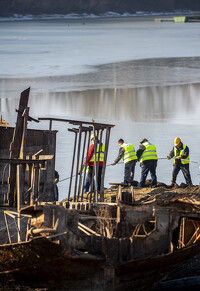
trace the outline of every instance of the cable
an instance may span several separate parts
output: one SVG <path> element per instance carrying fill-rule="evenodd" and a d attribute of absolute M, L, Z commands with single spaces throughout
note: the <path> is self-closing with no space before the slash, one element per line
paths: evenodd
<path fill-rule="evenodd" d="M 66 177 L 68 178 L 65 178 L 57 182 L 59 183 L 66 180 L 70 179 L 70 177 Z M 166 158 L 158 158 L 158 160 L 169 160 Z M 193 163 L 200 164 L 200 162 L 190 161 Z M 113 164 L 109 164 L 105 167 L 108 167 L 112 165 Z M 121 162 L 119 163 L 118 163 L 115 165 L 120 164 L 121 164 L 125 162 Z M 73 177 L 76 175 L 71 176 Z"/>
<path fill-rule="evenodd" d="M 58 181 L 58 183 L 62 182 L 63 181 L 70 179 L 70 177 L 66 177 L 68 178 L 65 178 L 61 180 Z M 116 163 L 118 164 L 122 164 L 124 162 L 119 162 L 121 163 Z M 109 164 L 105 167 L 111 166 L 111 164 Z M 75 175 L 71 176 L 74 177 L 75 177 Z"/>

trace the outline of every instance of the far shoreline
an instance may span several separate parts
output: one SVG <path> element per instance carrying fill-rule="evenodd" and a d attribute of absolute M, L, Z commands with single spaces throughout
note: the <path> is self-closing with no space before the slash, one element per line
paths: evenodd
<path fill-rule="evenodd" d="M 13 14 L 5 16 L 0 16 L 0 22 L 13 21 L 32 21 L 53 20 L 80 20 L 85 19 L 83 20 L 92 19 L 106 19 L 113 18 L 111 19 L 122 18 L 135 18 L 139 19 L 143 17 L 146 18 L 152 18 L 157 16 L 162 17 L 173 16 L 177 16 L 181 15 L 183 16 L 192 15 L 196 15 L 200 14 L 200 11 L 193 11 L 187 10 L 189 11 L 184 11 L 162 12 L 151 12 L 139 11 L 135 13 L 130 13 L 126 12 L 122 14 L 114 12 L 107 12 L 102 14 L 96 15 L 98 14 L 89 14 L 85 13 L 79 14 L 74 13 L 66 14 L 33 14 Z"/>

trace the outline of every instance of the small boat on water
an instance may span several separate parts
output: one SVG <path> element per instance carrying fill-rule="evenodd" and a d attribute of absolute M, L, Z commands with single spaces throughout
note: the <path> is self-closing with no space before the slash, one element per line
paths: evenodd
<path fill-rule="evenodd" d="M 74 135 L 75 139 L 70 180 L 68 198 L 61 202 L 54 201 L 54 182 L 52 176 L 55 170 L 55 134 L 51 128 L 54 119 L 50 118 L 50 124 L 48 132 L 38 131 L 33 134 L 27 128 L 27 120 L 34 120 L 28 114 L 26 100 L 29 94 L 30 90 L 22 92 L 16 127 L 10 136 L 12 144 L 8 158 L 5 154 L 5 150 L 1 151 L 0 164 L 8 164 L 9 168 L 1 167 L 1 174 L 4 188 L 8 186 L 8 195 L 5 194 L 0 209 L 1 220 L 0 239 L 0 277 L 6 289 L 11 282 L 22 282 L 26 285 L 34 287 L 37 279 L 43 287 L 53 283 L 62 288 L 88 290 L 146 290 L 150 289 L 163 279 L 172 270 L 200 252 L 200 201 L 187 194 L 192 192 L 200 193 L 200 187 L 189 188 L 187 193 L 183 190 L 169 199 L 160 195 L 158 199 L 154 198 L 141 201 L 135 199 L 135 190 L 133 186 L 126 188 L 121 183 L 117 183 L 111 193 L 116 198 L 109 202 L 105 201 L 106 190 L 102 181 L 100 192 L 94 186 L 94 190 L 87 194 L 83 193 L 82 184 L 85 178 L 82 174 L 78 175 L 78 168 L 88 150 L 91 132 L 98 132 L 101 142 L 105 136 L 105 164 L 102 172 L 105 176 L 106 161 L 109 142 L 110 130 L 114 125 L 74 120 L 59 120 L 79 127 L 69 129 Z M 35 146 L 42 136 L 44 154 Z M 162 192 L 162 187 L 154 190 L 158 194 Z M 97 162 L 95 170 L 99 171 Z M 168 189 L 169 194 L 174 192 Z M 1 130 L 12 130 L 4 128 Z M 88 142 L 86 147 L 87 135 Z"/>
<path fill-rule="evenodd" d="M 155 22 L 172 22 L 179 23 L 184 22 L 188 23 L 195 22 L 200 22 L 200 15 L 195 15 L 193 16 L 177 16 L 170 18 L 157 18 L 156 17 Z"/>

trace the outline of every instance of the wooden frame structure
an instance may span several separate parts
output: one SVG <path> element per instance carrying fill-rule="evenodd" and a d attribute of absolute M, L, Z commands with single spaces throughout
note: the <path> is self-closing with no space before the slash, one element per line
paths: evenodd
<path fill-rule="evenodd" d="M 0 158 L 0 163 L 5 164 L 9 166 L 8 181 L 7 183 L 8 187 L 8 191 L 6 196 L 4 199 L 4 203 L 2 206 L 16 207 L 18 212 L 23 207 L 26 205 L 31 205 L 38 201 L 39 196 L 40 176 L 40 170 L 45 169 L 46 165 L 46 161 L 54 158 L 54 155 L 41 155 L 44 149 L 40 149 L 37 153 L 33 153 L 27 152 L 27 125 L 28 121 L 32 121 L 39 122 L 38 120 L 33 118 L 29 116 L 29 106 L 27 108 L 30 91 L 30 87 L 21 93 L 19 104 L 19 108 L 16 109 L 17 115 L 17 119 L 9 149 L 9 158 Z M 25 173 L 28 172 L 27 182 L 25 182 Z M 3 181 L 4 177 L 4 170 L 2 180 Z"/>
<path fill-rule="evenodd" d="M 52 129 L 52 121 L 61 122 L 65 122 L 78 127 L 69 129 L 67 130 L 74 133 L 74 145 L 72 161 L 71 170 L 70 180 L 68 192 L 68 202 L 73 193 L 73 201 L 76 202 L 83 201 L 83 196 L 84 182 L 86 178 L 86 170 L 83 174 L 81 170 L 79 176 L 79 169 L 82 169 L 83 164 L 85 159 L 87 159 L 90 143 L 90 139 L 92 132 L 96 136 L 94 142 L 94 164 L 92 176 L 92 182 L 89 200 L 91 204 L 91 202 L 104 202 L 104 182 L 106 166 L 110 135 L 111 128 L 115 126 L 111 124 L 97 123 L 93 120 L 92 122 L 76 120 L 54 118 L 45 118 L 37 118 L 40 120 L 49 120 L 49 131 L 53 130 Z M 102 167 L 101 182 L 100 191 L 97 190 L 97 180 L 99 169 L 99 154 L 98 156 L 98 160 L 96 160 L 97 143 L 99 142 L 99 144 L 104 143 L 105 147 L 103 169 Z M 74 183 L 72 182 L 74 177 Z M 93 181 L 95 178 L 95 184 Z M 72 185 L 74 186 L 72 190 Z"/>

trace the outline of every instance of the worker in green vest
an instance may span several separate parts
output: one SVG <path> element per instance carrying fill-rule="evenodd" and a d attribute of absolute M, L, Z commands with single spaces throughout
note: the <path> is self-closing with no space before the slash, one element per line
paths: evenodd
<path fill-rule="evenodd" d="M 181 170 L 183 174 L 185 179 L 188 186 L 192 185 L 191 177 L 189 167 L 190 159 L 189 154 L 189 150 L 188 146 L 187 146 L 180 141 L 182 140 L 178 137 L 176 137 L 174 141 L 174 146 L 171 151 L 167 157 L 167 159 L 170 159 L 174 157 L 174 161 L 172 175 L 172 180 L 171 185 L 172 187 L 175 185 L 177 176 L 180 170 Z"/>
<path fill-rule="evenodd" d="M 124 168 L 124 184 L 128 185 L 129 184 L 131 185 L 133 182 L 135 170 L 135 166 L 137 161 L 136 151 L 135 153 L 134 145 L 133 144 L 125 143 L 123 139 L 120 138 L 118 141 L 119 148 L 119 152 L 117 157 L 111 164 L 111 165 L 115 165 L 122 159 L 123 159 L 125 167 Z"/>
<path fill-rule="evenodd" d="M 139 162 L 140 160 L 141 172 L 141 178 L 138 187 L 141 188 L 145 186 L 145 182 L 149 172 L 150 172 L 151 176 L 151 185 L 154 189 L 157 185 L 157 178 L 156 174 L 157 160 L 158 160 L 157 156 L 156 147 L 155 145 L 150 143 L 146 138 L 143 138 L 140 142 L 140 146 L 138 150 L 137 151 L 137 155 Z"/>

